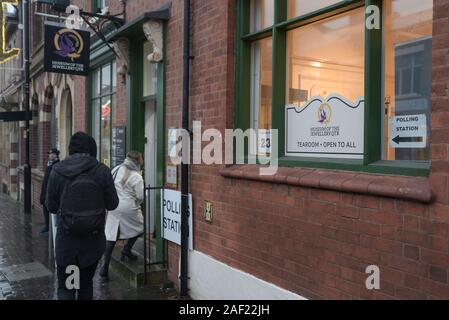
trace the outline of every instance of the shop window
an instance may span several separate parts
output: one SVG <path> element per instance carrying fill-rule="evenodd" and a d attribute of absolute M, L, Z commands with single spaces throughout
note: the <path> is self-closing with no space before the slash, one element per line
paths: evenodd
<path fill-rule="evenodd" d="M 361 8 L 287 32 L 287 94 L 286 101 L 292 107 L 286 111 L 292 115 L 287 117 L 288 129 L 286 143 L 286 154 L 294 156 L 306 156 L 363 159 L 363 139 L 351 139 L 350 135 L 354 134 L 363 135 L 363 105 L 358 103 L 364 99 L 364 10 Z M 314 125 L 295 129 L 293 127 L 297 122 L 300 126 L 311 119 L 316 120 Z M 358 118 L 356 122 L 351 123 L 342 118 L 350 115 Z M 316 119 L 317 108 L 321 109 L 323 120 Z M 345 140 L 346 147 L 331 144 L 339 142 Z M 354 143 L 354 147 L 347 147 L 347 142 Z M 317 146 L 322 143 L 329 143 L 330 146 Z"/>
<path fill-rule="evenodd" d="M 114 74 L 116 69 L 116 62 L 108 63 L 95 70 L 92 75 L 92 99 L 91 103 L 92 109 L 92 134 L 97 143 L 98 155 L 98 160 L 109 166 L 111 162 L 111 150 L 112 122 L 114 121 L 114 117 L 116 105 L 116 75 Z"/>
<path fill-rule="evenodd" d="M 239 41 L 237 59 L 237 107 L 236 126 L 240 128 L 256 128 L 260 130 L 278 129 L 279 141 L 279 165 L 300 166 L 424 176 L 429 174 L 430 110 L 433 0 L 388 0 L 375 2 L 381 8 L 383 25 L 380 30 L 366 28 L 365 6 L 372 5 L 373 1 L 301 0 L 267 1 L 249 0 L 239 0 Z M 403 135 L 393 133 L 402 129 L 411 131 Z M 402 127 L 394 122 L 406 123 Z"/>
<path fill-rule="evenodd" d="M 269 27 L 273 25 L 274 19 L 274 0 L 250 0 L 251 4 L 251 14 L 250 18 L 251 32 L 255 32 Z"/>
<path fill-rule="evenodd" d="M 325 97 L 335 92 L 353 101 L 364 96 L 364 45 L 363 10 L 354 10 L 349 13 L 287 32 L 287 77 L 288 89 L 287 96 L 289 104 L 295 104 L 302 107 L 310 97 L 319 96 Z M 312 40 L 320 38 L 319 45 Z"/>
<path fill-rule="evenodd" d="M 252 59 L 251 70 L 251 93 L 250 97 L 251 111 L 251 128 L 261 130 L 260 133 L 264 130 L 270 130 L 272 127 L 272 49 L 272 37 L 260 40 L 251 43 L 251 55 Z M 257 145 L 255 141 L 251 141 L 251 154 L 257 154 Z"/>
<path fill-rule="evenodd" d="M 430 112 L 431 85 L 432 79 L 432 38 L 433 0 L 395 0 L 386 1 L 384 11 L 384 73 L 384 100 L 385 108 L 383 156 L 385 160 L 429 160 Z"/>

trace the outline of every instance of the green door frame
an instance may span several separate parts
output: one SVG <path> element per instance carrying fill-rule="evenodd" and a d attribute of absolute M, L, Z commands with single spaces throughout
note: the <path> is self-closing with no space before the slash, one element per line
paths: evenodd
<path fill-rule="evenodd" d="M 157 150 L 156 187 L 164 186 L 165 182 L 164 174 L 165 168 L 165 159 L 164 155 L 165 145 L 165 62 L 163 61 L 158 64 L 157 73 L 157 92 L 155 96 L 144 98 L 142 85 L 143 81 L 143 44 L 146 39 L 142 32 L 130 38 L 130 55 L 129 100 L 127 114 L 128 131 L 127 140 L 128 150 L 135 150 L 144 154 L 145 150 L 145 105 L 144 101 L 155 100 L 156 104 L 157 132 L 158 143 L 157 144 Z M 161 233 L 161 192 L 157 190 L 155 195 L 156 203 L 156 215 L 155 220 L 156 242 L 156 259 L 158 262 L 167 260 L 165 254 L 166 245 Z M 164 49 L 166 41 L 166 25 L 164 24 L 163 32 L 164 42 Z"/>

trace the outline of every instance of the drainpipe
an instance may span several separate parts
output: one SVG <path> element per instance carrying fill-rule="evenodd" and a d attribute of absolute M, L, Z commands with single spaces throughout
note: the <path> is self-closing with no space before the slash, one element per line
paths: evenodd
<path fill-rule="evenodd" d="M 23 6 L 23 35 L 24 71 L 24 106 L 27 116 L 25 123 L 25 151 L 26 161 L 24 169 L 24 214 L 31 214 L 32 204 L 31 186 L 32 182 L 31 176 L 30 153 L 30 82 L 31 84 L 30 75 L 30 13 L 29 15 L 30 8 L 28 0 L 24 0 L 22 4 Z"/>
<path fill-rule="evenodd" d="M 182 196 L 181 201 L 181 246 L 180 269 L 180 297 L 186 297 L 188 293 L 188 260 L 189 242 L 188 238 L 189 228 L 188 210 L 189 198 L 189 164 L 183 161 L 181 167 L 181 192 Z M 184 0 L 184 33 L 183 74 L 183 103 L 182 124 L 182 128 L 188 132 L 189 132 L 189 106 L 190 64 L 190 0 Z"/>

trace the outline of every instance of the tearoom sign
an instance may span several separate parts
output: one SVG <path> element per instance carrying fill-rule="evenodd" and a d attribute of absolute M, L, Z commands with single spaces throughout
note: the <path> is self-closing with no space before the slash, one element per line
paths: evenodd
<path fill-rule="evenodd" d="M 352 159 L 363 159 L 364 151 L 364 99 L 360 98 L 354 102 L 347 99 L 337 94 L 333 94 L 325 98 L 318 96 L 312 98 L 301 107 L 294 105 L 290 105 L 286 106 L 286 156 L 292 156 Z"/>

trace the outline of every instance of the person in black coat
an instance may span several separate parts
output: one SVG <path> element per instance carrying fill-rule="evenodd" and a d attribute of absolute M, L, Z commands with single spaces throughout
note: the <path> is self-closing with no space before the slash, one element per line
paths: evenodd
<path fill-rule="evenodd" d="M 105 251 L 106 241 L 104 231 L 86 236 L 78 236 L 71 233 L 61 227 L 61 218 L 56 234 L 56 242 L 55 246 L 58 281 L 58 300 L 74 300 L 78 292 L 78 300 L 93 300 L 93 285 L 92 281 L 99 261 Z M 60 199 L 65 186 L 69 181 L 75 179 L 78 175 L 97 167 L 92 175 L 103 190 L 105 210 L 113 210 L 118 207 L 119 201 L 112 176 L 109 168 L 103 164 L 99 164 L 96 158 L 97 154 L 97 146 L 95 140 L 85 133 L 77 132 L 71 139 L 69 147 L 69 157 L 54 166 L 50 175 L 46 199 L 47 208 L 53 213 L 57 213 L 61 206 Z M 66 279 L 72 274 L 65 274 L 68 266 L 77 266 L 80 271 L 80 290 L 69 290 L 66 286 Z"/>
<path fill-rule="evenodd" d="M 46 169 L 44 177 L 41 188 L 40 201 L 41 206 L 42 204 L 45 224 L 45 226 L 43 230 L 41 230 L 40 234 L 43 235 L 47 235 L 49 232 L 49 211 L 45 204 L 45 200 L 46 196 L 49 177 L 51 172 L 54 165 L 59 162 L 59 156 L 60 152 L 56 149 L 52 149 L 49 153 L 49 158 Z"/>

